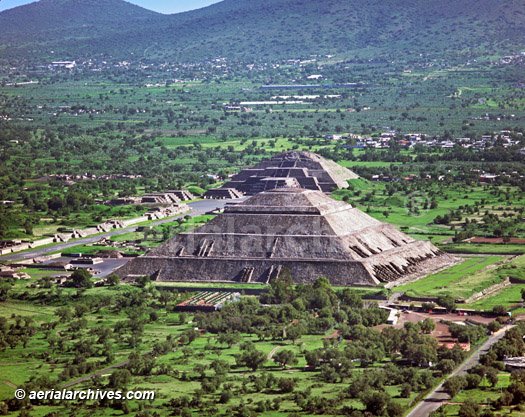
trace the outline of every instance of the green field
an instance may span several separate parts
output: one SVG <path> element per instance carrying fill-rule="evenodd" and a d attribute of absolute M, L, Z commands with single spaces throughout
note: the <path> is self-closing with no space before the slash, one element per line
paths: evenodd
<path fill-rule="evenodd" d="M 492 284 L 492 280 L 487 280 L 479 279 L 476 273 L 492 265 L 505 259 L 503 256 L 482 256 L 478 257 L 463 257 L 463 262 L 450 268 L 414 282 L 396 287 L 395 291 L 403 291 L 412 296 L 436 296 L 448 294 L 452 295 L 456 298 L 467 298 L 474 293 L 483 289 Z"/>
<path fill-rule="evenodd" d="M 504 245 L 502 244 L 481 244 L 461 243 L 456 244 L 447 244 L 439 245 L 440 249 L 448 252 L 453 253 L 492 254 L 516 254 L 516 255 L 525 253 L 525 245 L 513 244 Z"/>
<path fill-rule="evenodd" d="M 293 342 L 278 335 L 263 337 L 242 332 L 239 339 L 229 347 L 220 341 L 220 335 L 209 332 L 194 332 L 198 315 L 173 312 L 171 307 L 185 298 L 187 294 L 172 293 L 166 309 L 160 298 L 162 291 L 169 284 L 148 286 L 143 289 L 125 285 L 113 287 L 99 287 L 83 290 L 59 287 L 53 284 L 45 288 L 37 286 L 43 277 L 35 273 L 30 280 L 14 282 L 9 294 L 9 300 L 0 304 L 0 314 L 11 325 L 21 318 L 30 318 L 35 332 L 24 347 L 19 343 L 0 352 L 0 372 L 3 378 L 0 388 L 0 401 L 12 399 L 15 388 L 11 385 L 21 386 L 33 377 L 40 381 L 47 376 L 51 386 L 56 389 L 65 383 L 127 359 L 132 352 L 146 353 L 163 343 L 183 337 L 188 332 L 196 336 L 191 342 L 175 343 L 172 348 L 152 358 L 155 367 L 145 375 L 133 375 L 126 385 L 129 389 L 154 390 L 156 394 L 155 400 L 142 405 L 138 402 L 129 401 L 130 412 L 137 412 L 141 406 L 167 417 L 173 413 L 168 401 L 186 396 L 191 399 L 199 396 L 217 407 L 220 413 L 227 413 L 244 403 L 248 406 L 267 407 L 261 401 L 279 402 L 279 407 L 261 411 L 261 415 L 284 417 L 295 412 L 310 415 L 295 402 L 293 393 L 282 392 L 274 382 L 260 388 L 256 380 L 268 378 L 277 381 L 282 378 L 294 380 L 293 392 L 308 392 L 309 398 L 320 398 L 364 410 L 364 404 L 356 398 L 339 399 L 345 385 L 339 381 L 326 379 L 321 368 L 305 371 L 306 362 L 305 353 L 317 349 L 333 349 L 342 353 L 353 342 L 329 337 L 334 329 L 311 334 L 307 332 Z M 237 355 L 242 353 L 245 342 L 251 342 L 266 358 L 256 371 L 238 364 Z M 380 371 L 392 361 L 382 355 L 364 367 L 358 362 L 351 364 L 345 382 L 374 370 Z M 414 390 L 407 396 L 400 396 L 401 384 L 386 383 L 384 389 L 392 400 L 405 409 L 418 393 Z M 218 377 L 212 365 L 217 360 L 231 368 L 220 380 L 220 386 L 209 392 L 201 392 L 208 381 Z M 283 350 L 291 351 L 298 359 L 293 366 L 283 366 L 268 358 L 269 353 L 276 355 Z M 53 411 L 64 414 L 69 405 L 34 405 L 31 415 L 44 416 Z M 100 379 L 74 385 L 74 389 L 85 389 L 105 386 L 109 379 L 110 371 Z M 84 417 L 94 414 L 88 401 L 89 406 L 76 409 L 76 415 Z M 224 389 L 236 393 L 225 405 L 219 400 Z M 115 408 L 110 405 L 101 408 L 99 415 L 115 415 Z M 129 329 L 137 325 L 143 328 L 138 339 L 133 339 Z M 76 350 L 88 348 L 83 361 L 74 360 Z M 62 321 L 61 311 L 67 306 L 72 309 L 73 315 Z M 268 309 L 284 315 L 289 307 L 276 305 Z M 256 301 L 255 297 L 246 297 L 245 307 Z M 89 371 L 80 371 L 79 366 L 92 365 Z M 82 313 L 76 314 L 82 305 L 86 306 Z M 200 409 L 199 404 L 193 404 L 190 409 Z M 130 339 L 135 340 L 136 346 L 130 346 Z M 140 299 L 145 304 L 135 305 Z M 416 374 L 423 371 L 415 368 Z M 191 284 L 186 287 L 191 291 Z"/>

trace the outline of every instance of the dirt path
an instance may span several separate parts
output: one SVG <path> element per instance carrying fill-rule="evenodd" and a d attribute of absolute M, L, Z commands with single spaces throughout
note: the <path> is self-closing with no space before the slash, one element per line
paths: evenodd
<path fill-rule="evenodd" d="M 18 386 L 11 382 L 7 380 L 4 380 L 4 383 L 9 386 L 16 389 Z"/>
<path fill-rule="evenodd" d="M 129 359 L 120 363 L 111 366 L 101 370 L 89 375 L 84 376 L 66 384 L 62 385 L 62 388 L 67 388 L 77 384 L 88 380 L 96 376 L 97 375 L 102 375 L 107 373 L 108 372 L 113 370 L 124 366 L 129 363 Z"/>
<path fill-rule="evenodd" d="M 96 376 L 97 375 L 103 375 L 113 370 L 124 366 L 128 364 L 130 360 L 126 360 L 124 361 L 119 363 L 103 369 L 75 380 L 62 385 L 62 388 L 67 388 L 77 384 L 88 380 Z M 145 357 L 150 355 L 153 353 L 151 352 L 147 352 L 149 353 L 142 354 L 141 357 Z"/>
<path fill-rule="evenodd" d="M 271 350 L 267 357 L 269 359 L 267 360 L 272 360 L 272 359 L 275 354 L 282 346 L 277 346 Z"/>

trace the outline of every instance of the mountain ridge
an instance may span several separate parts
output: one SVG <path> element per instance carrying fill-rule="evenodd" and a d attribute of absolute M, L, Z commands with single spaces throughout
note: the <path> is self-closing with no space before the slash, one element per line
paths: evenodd
<path fill-rule="evenodd" d="M 39 1 L 0 12 L 0 23 L 4 34 L 13 33 L 20 34 L 29 30 L 45 31 L 56 29 L 58 24 L 64 27 L 79 27 L 83 25 L 96 25 L 114 23 L 119 23 L 123 21 L 148 19 L 157 16 L 161 16 L 161 14 L 132 4 L 122 0 L 41 0 Z"/>
<path fill-rule="evenodd" d="M 265 60 L 323 54 L 349 55 L 375 49 L 381 54 L 405 53 L 440 53 L 481 48 L 502 50 L 522 46 L 524 37 L 521 31 L 525 16 L 521 8 L 521 0 L 494 2 L 487 0 L 438 0 L 431 2 L 424 0 L 392 0 L 387 3 L 380 0 L 371 0 L 365 3 L 355 0 L 344 1 L 328 0 L 321 2 L 306 0 L 226 0 L 201 9 L 170 15 L 163 15 L 120 0 L 43 0 L 0 13 L 0 27 L 4 28 L 0 38 L 0 56 L 6 57 L 11 54 L 33 56 L 36 44 L 43 54 L 52 49 L 73 56 L 77 50 L 81 56 L 102 53 L 125 58 L 152 48 L 150 58 L 190 61 L 220 56 Z"/>

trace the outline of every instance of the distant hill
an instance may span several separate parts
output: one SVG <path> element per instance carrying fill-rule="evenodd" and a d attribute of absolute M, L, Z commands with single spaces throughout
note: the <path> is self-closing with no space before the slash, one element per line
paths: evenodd
<path fill-rule="evenodd" d="M 174 59 L 189 61 L 221 56 L 268 60 L 278 58 L 304 57 L 314 54 L 336 54 L 346 56 L 373 54 L 440 54 L 445 52 L 479 50 L 494 52 L 523 48 L 525 44 L 523 29 L 525 18 L 522 0 L 387 0 L 227 0 L 199 10 L 172 15 L 158 14 L 120 0 L 42 0 L 38 2 L 0 13 L 0 56 L 20 55 L 41 56 L 53 50 L 68 58 L 104 53 L 120 57 L 129 57 L 131 53 L 149 58 Z"/>
<path fill-rule="evenodd" d="M 51 50 L 55 50 L 58 54 L 63 54 L 62 58 L 72 58 L 92 53 L 92 49 L 89 45 L 93 39 L 102 38 L 110 39 L 114 34 L 129 32 L 131 28 L 142 28 L 154 23 L 155 19 L 163 15 L 126 2 L 121 0 L 41 0 L 30 4 L 14 8 L 0 13 L 0 56 L 30 56 L 34 57 L 49 54 Z M 112 48 L 105 48 L 104 53 Z"/>

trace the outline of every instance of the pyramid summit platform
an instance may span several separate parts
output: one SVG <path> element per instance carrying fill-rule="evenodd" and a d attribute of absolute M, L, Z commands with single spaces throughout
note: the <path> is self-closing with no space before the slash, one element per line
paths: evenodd
<path fill-rule="evenodd" d="M 250 282 L 263 284 L 278 276 L 285 268 L 289 270 L 295 283 L 310 283 L 322 276 L 328 278 L 333 285 L 346 286 L 363 285 L 372 286 L 384 282 L 392 282 L 408 275 L 422 275 L 455 262 L 454 257 L 443 252 L 427 241 L 417 241 L 403 233 L 390 224 L 381 222 L 347 203 L 335 200 L 321 192 L 296 188 L 282 188 L 260 193 L 237 205 L 227 206 L 224 212 L 192 233 L 180 233 L 160 246 L 137 258 L 120 268 L 117 273 L 121 278 L 133 279 L 142 275 L 149 275 L 155 280 L 166 281 Z"/>

